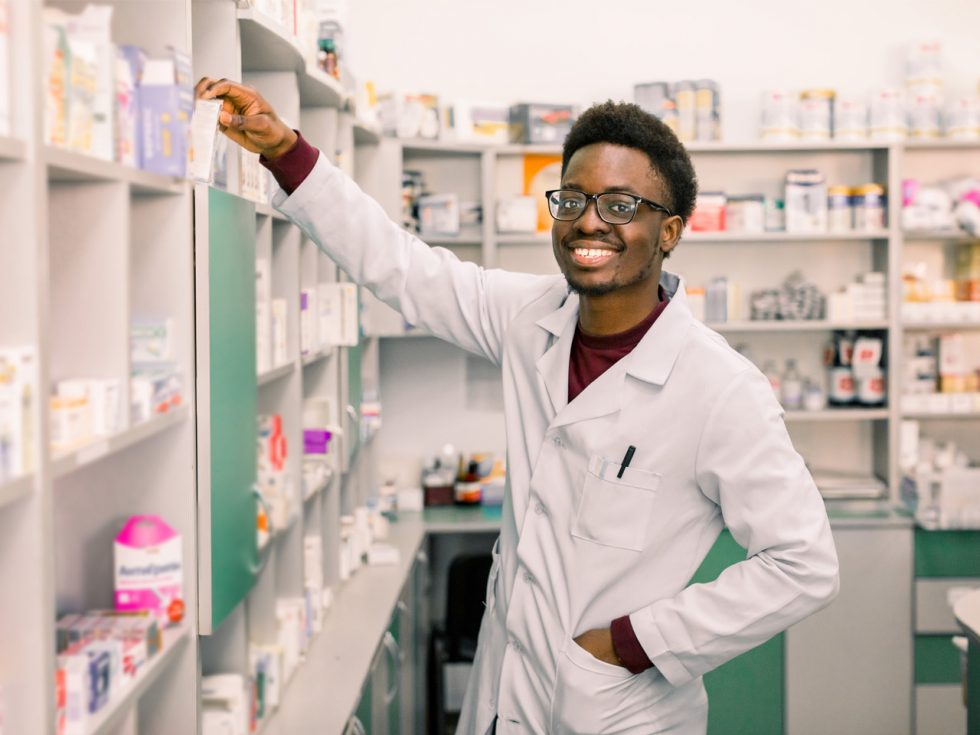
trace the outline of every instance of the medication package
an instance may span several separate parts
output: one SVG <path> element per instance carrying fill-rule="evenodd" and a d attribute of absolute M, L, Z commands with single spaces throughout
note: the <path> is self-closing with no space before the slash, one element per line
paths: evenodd
<path fill-rule="evenodd" d="M 211 100 L 196 99 L 191 122 L 191 147 L 189 159 L 189 172 L 192 179 L 197 182 L 208 184 L 212 183 L 214 179 L 214 162 L 218 136 L 218 121 L 223 102 L 217 99 Z"/>

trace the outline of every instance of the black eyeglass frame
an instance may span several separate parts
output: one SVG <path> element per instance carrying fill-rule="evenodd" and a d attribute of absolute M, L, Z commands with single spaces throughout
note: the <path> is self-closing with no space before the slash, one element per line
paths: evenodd
<path fill-rule="evenodd" d="M 603 192 L 595 194 L 589 194 L 576 189 L 560 188 L 546 191 L 545 195 L 549 213 L 556 221 L 571 222 L 576 220 L 585 214 L 591 202 L 595 202 L 598 216 L 606 223 L 616 226 L 626 225 L 632 222 L 641 203 L 649 206 L 653 209 L 665 213 L 668 217 L 675 215 L 667 207 L 654 201 L 628 192 Z M 602 214 L 598 202 L 599 198 L 608 195 L 614 195 L 630 197 L 635 200 L 636 206 L 627 222 L 609 222 Z M 586 199 L 585 205 L 579 215 L 572 219 L 561 219 L 552 212 L 550 204 L 552 195 L 563 191 L 572 192 L 583 195 Z"/>

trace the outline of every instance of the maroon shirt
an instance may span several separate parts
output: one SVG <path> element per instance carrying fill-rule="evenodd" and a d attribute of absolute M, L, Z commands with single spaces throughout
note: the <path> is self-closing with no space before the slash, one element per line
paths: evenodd
<path fill-rule="evenodd" d="M 569 403 L 590 384 L 618 361 L 633 350 L 667 306 L 669 300 L 661 287 L 659 291 L 660 302 L 643 321 L 625 332 L 604 336 L 589 335 L 576 328 L 571 351 L 569 367 Z M 308 143 L 297 130 L 298 140 L 288 152 L 273 160 L 260 156 L 260 161 L 273 175 L 284 192 L 291 194 L 302 184 L 317 162 L 319 151 Z M 611 631 L 615 651 L 624 665 L 631 673 L 636 674 L 652 667 L 652 663 L 637 639 L 628 615 L 612 620 Z"/>

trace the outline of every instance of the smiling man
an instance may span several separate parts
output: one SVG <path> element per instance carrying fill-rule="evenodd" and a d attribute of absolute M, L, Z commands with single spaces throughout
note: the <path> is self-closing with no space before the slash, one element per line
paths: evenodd
<path fill-rule="evenodd" d="M 553 224 L 553 249 L 563 276 L 536 276 L 484 269 L 428 246 L 389 220 L 380 207 L 281 120 L 257 92 L 236 83 L 203 79 L 197 94 L 225 100 L 220 122 L 229 138 L 260 154 L 283 188 L 273 202 L 359 283 L 403 314 L 407 322 L 502 366 L 508 469 L 500 538 L 495 546 L 477 655 L 458 733 L 664 733 L 703 734 L 708 713 L 702 675 L 826 605 L 838 590 L 837 559 L 822 499 L 786 432 L 781 410 L 764 375 L 690 314 L 679 277 L 661 271 L 663 260 L 677 245 L 697 194 L 694 172 L 684 148 L 662 123 L 633 105 L 608 103 L 593 107 L 580 117 L 564 145 L 561 188 L 547 193 Z M 725 525 L 749 555 L 709 584 L 688 584 Z"/>

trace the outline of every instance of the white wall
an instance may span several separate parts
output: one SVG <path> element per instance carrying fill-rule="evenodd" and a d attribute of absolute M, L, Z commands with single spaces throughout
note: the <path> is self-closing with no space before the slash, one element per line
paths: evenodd
<path fill-rule="evenodd" d="M 903 49 L 910 40 L 938 40 L 943 44 L 946 90 L 952 94 L 975 93 L 980 79 L 980 3 L 976 0 L 933 0 L 929 3 L 906 0 L 823 0 L 818 3 L 766 0 L 675 2 L 576 0 L 349 0 L 348 44 L 351 66 L 361 80 L 373 79 L 378 89 L 436 93 L 444 97 L 505 102 L 530 101 L 587 103 L 608 98 L 632 99 L 632 84 L 643 81 L 712 78 L 721 83 L 724 109 L 724 137 L 731 142 L 757 138 L 758 100 L 763 89 L 829 86 L 846 95 L 863 96 L 873 89 L 902 83 L 904 73 Z"/>

